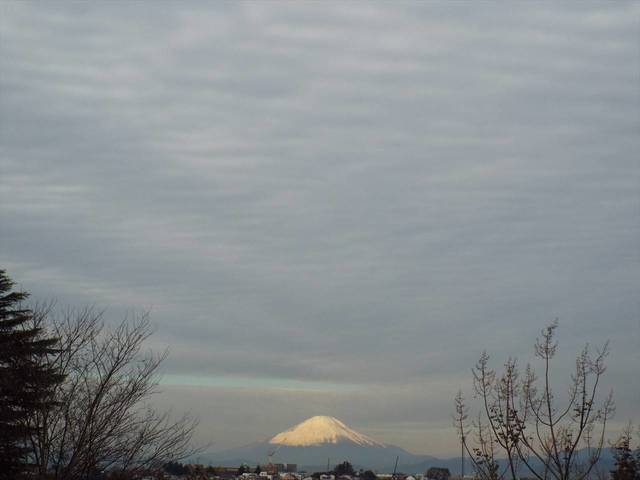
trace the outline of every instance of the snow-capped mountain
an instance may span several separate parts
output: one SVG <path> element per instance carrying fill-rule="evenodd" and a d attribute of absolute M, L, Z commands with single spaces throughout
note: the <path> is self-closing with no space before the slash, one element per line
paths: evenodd
<path fill-rule="evenodd" d="M 392 470 L 397 456 L 399 460 L 399 468 L 405 467 L 433 459 L 433 457 L 414 455 L 399 447 L 382 443 L 349 427 L 336 418 L 328 416 L 314 416 L 274 436 L 269 440 L 230 450 L 208 454 L 203 458 L 212 464 L 227 465 L 237 465 L 243 463 L 252 465 L 268 463 L 270 454 L 274 463 L 297 463 L 300 469 L 315 471 L 326 469 L 328 461 L 332 466 L 347 460 L 357 467 L 375 468 L 381 471 Z"/>
<path fill-rule="evenodd" d="M 413 454 L 399 447 L 382 443 L 352 429 L 336 418 L 325 416 L 314 416 L 276 435 L 269 440 L 230 450 L 200 455 L 193 461 L 217 465 L 236 466 L 241 464 L 256 465 L 265 465 L 270 459 L 275 463 L 296 463 L 299 470 L 314 471 L 325 471 L 328 461 L 331 468 L 347 459 L 356 468 L 369 468 L 382 472 L 392 472 L 398 457 L 398 471 L 406 473 L 422 473 L 432 466 L 449 468 L 453 474 L 460 474 L 460 458 L 439 459 L 431 456 Z M 613 467 L 612 449 L 605 449 L 598 467 L 603 471 L 610 471 Z M 587 451 L 583 450 L 577 453 L 579 457 L 586 457 Z M 505 460 L 498 460 L 501 465 L 506 466 Z M 467 461 L 467 465 L 470 470 L 472 466 Z M 536 467 L 542 471 L 542 465 Z"/>
<path fill-rule="evenodd" d="M 387 446 L 370 438 L 348 427 L 342 422 L 334 417 L 326 416 L 314 416 L 275 436 L 269 440 L 269 444 L 292 446 L 309 446 L 329 443 L 334 444 L 342 442 L 349 442 L 363 446 L 385 447 Z"/>

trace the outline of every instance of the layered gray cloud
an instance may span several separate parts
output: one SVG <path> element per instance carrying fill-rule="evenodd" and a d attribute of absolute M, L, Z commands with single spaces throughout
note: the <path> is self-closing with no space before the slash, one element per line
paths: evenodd
<path fill-rule="evenodd" d="M 640 315 L 637 298 L 640 281 L 640 185 L 638 4 L 553 4 L 375 3 L 105 3 L 15 3 L 0 5 L 0 264 L 37 298 L 56 297 L 61 303 L 106 305 L 114 318 L 127 308 L 151 308 L 158 329 L 153 346 L 170 345 L 172 354 L 166 365 L 167 400 L 201 395 L 193 404 L 205 421 L 202 438 L 240 443 L 268 436 L 309 414 L 335 414 L 358 428 L 418 452 L 436 452 L 450 413 L 445 400 L 470 382 L 468 370 L 481 350 L 529 359 L 534 335 L 547 320 L 560 317 L 564 365 L 584 342 L 613 341 L 608 383 L 616 388 L 620 422 L 639 414 Z M 262 398 L 270 398 L 269 421 L 240 426 L 229 419 L 255 415 Z M 283 398 L 307 407 L 288 409 Z"/>

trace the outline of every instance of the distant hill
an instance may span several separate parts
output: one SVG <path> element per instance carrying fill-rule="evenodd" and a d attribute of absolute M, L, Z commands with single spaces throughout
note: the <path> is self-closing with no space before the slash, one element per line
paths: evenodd
<path fill-rule="evenodd" d="M 419 463 L 437 461 L 435 457 L 415 455 L 399 447 L 382 443 L 352 429 L 336 418 L 325 416 L 314 416 L 287 430 L 276 435 L 268 441 L 255 443 L 247 446 L 200 456 L 201 460 L 214 464 L 224 464 L 235 465 L 240 463 L 257 464 L 264 464 L 268 462 L 269 453 L 273 452 L 273 463 L 297 463 L 300 469 L 313 470 L 325 470 L 328 461 L 333 465 L 347 460 L 357 468 L 363 467 L 372 468 L 382 471 L 392 471 L 397 456 L 399 460 L 399 468 Z"/>
<path fill-rule="evenodd" d="M 461 461 L 460 457 L 455 458 L 441 459 L 431 457 L 427 460 L 411 465 L 402 465 L 402 471 L 408 473 L 424 473 L 429 467 L 438 466 L 448 468 L 455 475 L 459 475 L 460 471 Z M 598 463 L 594 469 L 593 473 L 596 474 L 595 468 L 601 473 L 608 474 L 614 467 L 615 463 L 613 455 L 614 451 L 610 448 L 605 448 L 602 452 Z M 470 473 L 474 470 L 470 460 L 466 457 L 465 462 L 465 472 Z M 588 459 L 587 449 L 584 449 L 577 452 L 577 459 Z M 541 462 L 533 460 L 532 465 L 538 472 L 543 472 L 543 466 Z M 525 467 L 521 467 L 520 474 L 524 477 L 530 477 L 532 476 Z M 500 459 L 498 462 L 502 468 L 507 468 L 508 464 L 506 459 Z"/>
<path fill-rule="evenodd" d="M 415 455 L 397 446 L 384 444 L 352 429 L 336 418 L 327 416 L 314 416 L 268 440 L 229 450 L 202 454 L 198 458 L 200 462 L 214 465 L 267 464 L 271 453 L 273 463 L 296 463 L 299 470 L 314 471 L 325 471 L 328 459 L 332 467 L 346 460 L 356 468 L 369 468 L 381 472 L 392 472 L 398 457 L 398 471 L 410 474 L 423 473 L 429 468 L 434 466 L 448 468 L 452 474 L 460 474 L 460 457 L 443 459 L 427 455 Z M 613 467 L 613 457 L 610 449 L 605 449 L 597 468 L 604 472 L 609 472 Z M 466 472 L 472 472 L 471 462 L 466 459 Z M 582 451 L 577 454 L 586 457 L 586 453 Z M 504 459 L 501 463 L 505 465 Z"/>

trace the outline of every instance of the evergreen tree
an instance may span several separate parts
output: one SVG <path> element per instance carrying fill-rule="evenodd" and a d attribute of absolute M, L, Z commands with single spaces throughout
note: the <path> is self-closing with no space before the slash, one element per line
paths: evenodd
<path fill-rule="evenodd" d="M 611 471 L 611 476 L 612 480 L 640 480 L 640 465 L 638 462 L 639 448 L 634 453 L 631 446 L 632 436 L 632 428 L 629 424 L 622 434 L 613 446 L 614 452 L 615 469 Z"/>
<path fill-rule="evenodd" d="M 181 463 L 177 462 L 169 462 L 164 465 L 164 471 L 172 475 L 180 476 L 182 475 L 186 475 L 189 473 L 189 469 Z"/>
<path fill-rule="evenodd" d="M 0 269 L 0 480 L 19 478 L 28 469 L 30 450 L 26 439 L 35 432 L 29 419 L 36 413 L 51 404 L 51 389 L 64 379 L 54 369 L 47 365 L 46 359 L 49 354 L 55 353 L 56 338 L 44 338 L 40 328 L 34 326 L 32 310 L 22 307 L 23 301 L 28 297 L 28 293 L 13 291 L 14 284 L 4 270 Z"/>
<path fill-rule="evenodd" d="M 345 461 L 335 466 L 334 472 L 335 476 L 347 475 L 351 476 L 355 475 L 355 472 L 353 467 L 350 462 L 346 461 Z"/>
<path fill-rule="evenodd" d="M 360 476 L 361 480 L 377 480 L 377 475 L 371 470 L 365 470 Z"/>

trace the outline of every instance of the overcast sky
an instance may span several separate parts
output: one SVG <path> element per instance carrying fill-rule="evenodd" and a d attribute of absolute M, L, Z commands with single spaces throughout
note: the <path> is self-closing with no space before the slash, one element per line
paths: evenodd
<path fill-rule="evenodd" d="M 509 355 L 528 361 L 537 332 L 552 318 L 560 317 L 560 374 L 568 374 L 575 354 L 585 342 L 612 341 L 606 387 L 614 387 L 618 409 L 614 429 L 631 417 L 640 422 L 640 3 L 288 2 L 181 2 L 0 2 L 0 265 L 36 299 L 57 298 L 61 304 L 102 306 L 114 320 L 128 309 L 151 309 L 156 329 L 152 347 L 171 346 L 157 403 L 195 412 L 202 418 L 198 439 L 225 448 L 265 439 L 313 414 L 334 415 L 359 431 L 418 453 L 455 454 L 455 435 L 450 425 L 451 399 L 459 387 L 471 393 L 470 368 L 484 348 L 494 355 L 496 367 Z"/>

